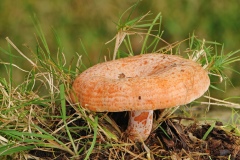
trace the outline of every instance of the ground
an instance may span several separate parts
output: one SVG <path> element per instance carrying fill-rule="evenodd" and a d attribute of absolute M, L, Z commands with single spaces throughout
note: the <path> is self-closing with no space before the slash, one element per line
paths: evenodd
<path fill-rule="evenodd" d="M 162 159 L 169 160 L 167 159 L 176 160 L 180 159 L 189 160 L 223 160 L 227 159 L 236 160 L 240 159 L 240 137 L 236 136 L 234 128 L 230 131 L 225 130 L 222 122 L 217 122 L 210 124 L 197 122 L 195 119 L 174 116 L 166 120 L 161 123 L 160 127 L 154 131 L 144 143 L 127 143 L 126 137 L 122 135 L 118 141 L 104 141 L 107 139 L 101 136 L 103 135 L 98 135 L 96 144 L 90 156 L 90 159 L 98 160 L 111 159 L 123 159 L 127 160 L 138 159 L 151 159 L 158 160 Z M 69 154 L 59 150 L 54 150 L 54 152 L 46 152 L 42 150 L 36 150 L 29 152 L 33 155 L 44 159 L 56 159 L 60 160 L 67 159 L 71 159 Z M 126 129 L 127 121 L 124 117 L 127 117 L 127 112 L 121 113 L 109 113 L 108 116 L 115 120 L 122 130 Z M 77 125 L 86 125 L 83 120 L 79 120 Z M 74 159 L 83 159 L 86 155 L 84 154 Z M 88 133 L 82 131 L 81 136 L 85 137 Z M 188 121 L 187 125 L 182 124 L 183 121 Z"/>

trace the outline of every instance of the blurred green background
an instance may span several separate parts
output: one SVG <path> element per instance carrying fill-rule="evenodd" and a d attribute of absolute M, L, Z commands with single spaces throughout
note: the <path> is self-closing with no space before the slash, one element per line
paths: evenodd
<path fill-rule="evenodd" d="M 4 38 L 9 37 L 20 50 L 31 58 L 30 52 L 26 45 L 35 50 L 37 45 L 36 38 L 36 31 L 31 17 L 34 13 L 38 18 L 49 45 L 50 50 L 53 55 L 57 53 L 57 44 L 55 40 L 52 28 L 56 31 L 64 48 L 63 52 L 67 55 L 67 61 L 70 62 L 76 52 L 82 54 L 80 39 L 82 40 L 87 50 L 91 55 L 92 61 L 96 62 L 99 56 L 100 52 L 110 52 L 106 49 L 102 50 L 104 43 L 108 41 L 114 37 L 116 33 L 116 23 L 123 12 L 129 7 L 134 4 L 135 0 L 124 1 L 120 0 L 91 0 L 87 1 L 81 0 L 43 0 L 39 1 L 29 0 L 0 0 L 0 47 L 6 49 L 10 48 Z M 225 53 L 240 49 L 240 0 L 227 1 L 221 0 L 146 0 L 142 0 L 134 14 L 138 16 L 150 11 L 154 14 L 161 12 L 163 17 L 162 26 L 164 33 L 162 38 L 171 43 L 188 38 L 193 32 L 201 39 L 205 39 L 211 41 L 216 41 L 225 45 Z M 236 97 L 240 97 L 240 75 L 227 71 L 235 88 L 228 84 L 226 93 L 222 93 L 216 92 L 217 95 L 211 95 L 214 97 L 223 98 L 231 96 Z M 15 63 L 21 65 L 24 69 L 28 69 L 29 65 L 25 59 L 18 58 Z M 8 61 L 9 57 L 1 52 L 0 57 L 1 61 Z M 23 76 L 15 70 L 15 79 L 21 81 Z M 240 63 L 235 63 L 232 67 L 239 71 L 239 67 Z M 240 103 L 239 98 L 231 100 Z M 4 66 L 0 66 L 0 70 L 4 71 Z M 19 54 L 12 49 L 13 53 L 17 55 Z"/>

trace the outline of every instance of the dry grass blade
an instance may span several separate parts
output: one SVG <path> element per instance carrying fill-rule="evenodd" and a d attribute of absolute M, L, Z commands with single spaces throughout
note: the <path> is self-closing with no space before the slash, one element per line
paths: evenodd
<path fill-rule="evenodd" d="M 7 42 L 15 49 L 17 50 L 20 55 L 21 53 L 21 56 L 25 58 L 27 61 L 31 63 L 33 67 L 37 67 L 37 65 L 26 56 L 22 53 L 14 43 L 7 37 L 6 38 Z"/>
<path fill-rule="evenodd" d="M 211 105 L 216 106 L 222 106 L 231 108 L 240 109 L 240 104 L 230 102 L 222 100 L 208 96 L 203 96 L 208 99 L 210 100 L 207 102 L 201 102 L 201 104 Z M 210 101 L 212 100 L 213 102 Z"/>

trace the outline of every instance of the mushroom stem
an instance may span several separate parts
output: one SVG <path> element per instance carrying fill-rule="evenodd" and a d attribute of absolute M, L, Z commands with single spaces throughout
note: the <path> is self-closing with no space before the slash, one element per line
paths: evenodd
<path fill-rule="evenodd" d="M 153 110 L 145 110 L 141 111 L 131 111 L 130 114 L 128 125 L 128 127 L 126 131 L 128 135 L 128 138 L 133 141 L 143 141 L 147 139 L 150 134 L 151 130 L 152 130 L 153 116 Z"/>

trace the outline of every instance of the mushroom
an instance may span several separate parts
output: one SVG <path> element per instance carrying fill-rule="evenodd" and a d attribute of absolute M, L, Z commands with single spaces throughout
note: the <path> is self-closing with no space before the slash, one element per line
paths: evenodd
<path fill-rule="evenodd" d="M 95 112 L 111 112 L 130 111 L 130 116 L 127 130 L 126 131 L 128 138 L 134 141 L 143 141 L 147 139 L 152 129 L 153 117 L 153 110 L 169 108 L 190 103 L 204 94 L 207 90 L 210 84 L 208 72 L 203 69 L 201 65 L 191 60 L 182 58 L 176 55 L 170 55 L 154 53 L 150 53 L 104 62 L 91 67 L 80 74 L 74 81 L 72 87 L 71 99 L 73 103 L 79 102 L 81 106 Z"/>

